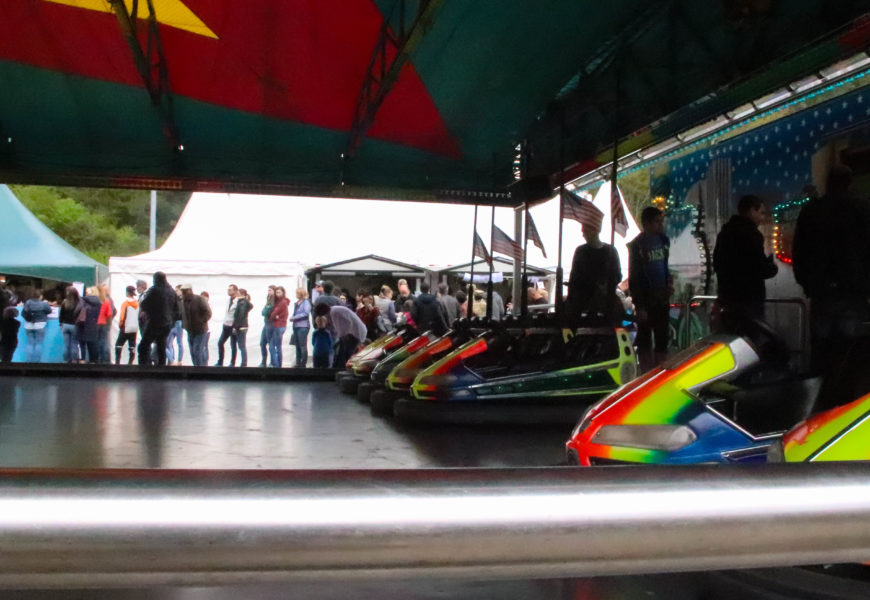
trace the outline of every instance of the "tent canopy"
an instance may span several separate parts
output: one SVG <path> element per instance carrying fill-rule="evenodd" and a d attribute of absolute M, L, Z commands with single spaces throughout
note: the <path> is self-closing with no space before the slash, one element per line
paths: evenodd
<path fill-rule="evenodd" d="M 385 274 L 398 278 L 422 278 L 426 276 L 426 271 L 417 266 L 391 259 L 371 254 L 364 256 L 340 261 L 324 265 L 320 265 L 307 269 L 305 273 L 308 278 L 322 279 L 337 275 L 350 276 Z"/>
<path fill-rule="evenodd" d="M 469 200 L 481 203 L 511 203 L 507 196 L 490 196 L 512 181 L 517 143 L 527 141 L 527 172 L 551 175 L 564 166 L 593 164 L 614 140 L 628 140 L 621 153 L 656 141 L 758 97 L 868 46 L 870 24 L 859 19 L 870 6 L 868 0 L 824 0 L 698 2 L 693 0 L 550 1 L 544 8 L 524 0 L 449 2 L 441 0 L 258 0 L 159 0 L 137 2 L 138 14 L 131 15 L 133 0 L 5 0 L 0 29 L 0 176 L 12 181 L 287 194 Z"/>
<path fill-rule="evenodd" d="M 47 279 L 64 282 L 81 282 L 87 285 L 93 285 L 105 279 L 109 275 L 106 267 L 77 250 L 49 229 L 25 208 L 6 185 L 0 185 L 0 273 Z"/>

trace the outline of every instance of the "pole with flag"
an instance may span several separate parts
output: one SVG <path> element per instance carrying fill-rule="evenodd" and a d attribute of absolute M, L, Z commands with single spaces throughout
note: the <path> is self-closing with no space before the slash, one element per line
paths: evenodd
<path fill-rule="evenodd" d="M 522 284 L 522 294 L 520 299 L 521 315 L 525 319 L 528 314 L 528 288 L 527 265 L 528 267 L 527 255 L 529 236 L 529 221 L 530 217 L 529 208 L 529 204 L 527 201 L 524 205 L 524 232 L 523 255 Z M 517 299 L 514 299 L 515 306 Z"/>
<path fill-rule="evenodd" d="M 468 287 L 467 310 L 467 318 L 471 318 L 473 314 L 472 310 L 474 278 L 474 265 L 475 257 L 477 254 L 479 237 L 476 230 L 478 211 L 478 207 L 475 203 L 474 211 L 473 230 L 473 247 L 470 268 L 470 279 Z"/>
<path fill-rule="evenodd" d="M 493 309 L 493 272 L 494 268 L 493 261 L 489 260 L 489 280 L 487 284 L 487 294 L 486 292 L 487 303 L 486 314 L 487 318 L 492 318 Z M 494 204 L 491 208 L 491 232 L 490 247 L 492 252 L 495 252 L 494 245 L 494 237 L 495 223 L 494 224 L 495 209 Z"/>
<path fill-rule="evenodd" d="M 559 218 L 558 241 L 558 258 L 556 274 L 556 297 L 555 301 L 557 314 L 563 315 L 563 280 L 562 257 L 563 224 L 564 214 L 565 180 L 565 138 L 564 107 L 561 112 L 560 135 L 560 159 L 559 164 L 560 174 L 559 193 L 560 203 Z"/>

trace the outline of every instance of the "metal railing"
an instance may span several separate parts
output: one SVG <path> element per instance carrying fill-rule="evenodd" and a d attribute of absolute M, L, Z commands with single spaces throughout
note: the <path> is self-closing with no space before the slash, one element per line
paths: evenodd
<path fill-rule="evenodd" d="M 281 580 L 410 577 L 523 578 L 764 567 L 816 563 L 866 561 L 870 556 L 870 463 L 830 463 L 742 467 L 552 468 L 505 470 L 325 471 L 0 471 L 0 587 L 89 587 L 243 583 Z"/>

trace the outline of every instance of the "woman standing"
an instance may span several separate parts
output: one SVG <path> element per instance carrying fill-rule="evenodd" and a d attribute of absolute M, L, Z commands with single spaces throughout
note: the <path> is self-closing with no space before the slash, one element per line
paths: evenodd
<path fill-rule="evenodd" d="M 267 348 L 271 338 L 272 332 L 270 317 L 274 303 L 275 285 L 269 285 L 268 292 L 264 307 L 260 313 L 264 318 L 264 325 L 260 338 L 261 360 L 260 367 L 267 367 Z"/>
<path fill-rule="evenodd" d="M 45 336 L 48 316 L 51 312 L 51 305 L 43 299 L 41 290 L 34 290 L 22 309 L 22 316 L 25 321 L 24 327 L 26 333 L 27 345 L 26 362 L 36 363 L 41 362 L 42 346 Z"/>
<path fill-rule="evenodd" d="M 371 294 L 362 290 L 359 296 L 359 304 L 356 313 L 366 327 L 368 339 L 373 340 L 379 337 L 377 325 L 380 312 L 377 306 L 375 306 L 374 300 Z"/>
<path fill-rule="evenodd" d="M 103 364 L 110 364 L 109 339 L 109 334 L 113 318 L 116 314 L 116 310 L 109 294 L 109 288 L 108 284 L 102 284 L 97 289 L 97 294 L 101 303 L 101 307 L 97 322 L 98 330 L 98 344 L 99 362 Z"/>
<path fill-rule="evenodd" d="M 79 342 L 81 362 L 86 359 L 91 363 L 97 363 L 99 359 L 98 326 L 98 321 L 102 305 L 96 287 L 90 287 L 85 290 L 85 295 L 82 300 L 82 313 L 77 319 L 77 337 Z"/>
<path fill-rule="evenodd" d="M 296 349 L 296 358 L 295 367 L 304 369 L 307 365 L 308 354 L 307 349 L 307 341 L 310 328 L 310 322 L 311 304 L 308 299 L 308 291 L 304 288 L 298 288 L 296 291 L 297 300 L 294 305 L 294 311 L 292 319 L 292 324 L 293 328 L 291 341 Z"/>
<path fill-rule="evenodd" d="M 249 325 L 248 320 L 248 314 L 253 308 L 250 298 L 246 290 L 239 288 L 237 291 L 237 301 L 233 317 L 232 334 L 230 338 L 231 357 L 230 362 L 230 366 L 235 366 L 237 346 L 241 355 L 240 367 L 247 367 L 247 356 L 246 337 Z"/>
<path fill-rule="evenodd" d="M 286 296 L 286 292 L 282 285 L 275 288 L 274 304 L 269 317 L 272 327 L 272 331 L 270 339 L 270 348 L 271 367 L 280 368 L 283 362 L 282 347 L 283 336 L 286 329 L 289 313 L 289 300 Z"/>
<path fill-rule="evenodd" d="M 66 363 L 77 363 L 80 357 L 76 327 L 76 322 L 80 312 L 83 308 L 78 290 L 73 286 L 67 286 L 65 293 L 65 297 L 61 304 L 59 314 L 59 320 L 64 346 L 63 358 Z"/>

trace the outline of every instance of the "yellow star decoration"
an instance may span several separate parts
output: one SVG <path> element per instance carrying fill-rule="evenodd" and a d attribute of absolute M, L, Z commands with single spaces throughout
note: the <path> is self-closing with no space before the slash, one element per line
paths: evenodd
<path fill-rule="evenodd" d="M 211 38 L 218 39 L 217 35 L 188 8 L 182 0 L 152 0 L 157 20 L 161 24 Z M 44 0 L 46 1 L 99 12 L 114 13 L 109 0 Z M 149 13 L 147 0 L 138 0 L 138 18 L 147 20 Z M 132 10 L 133 0 L 124 0 L 128 12 Z"/>

